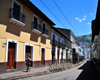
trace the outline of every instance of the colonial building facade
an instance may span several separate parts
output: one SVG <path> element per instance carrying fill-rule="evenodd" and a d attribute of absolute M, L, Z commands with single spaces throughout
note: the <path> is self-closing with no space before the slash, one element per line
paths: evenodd
<path fill-rule="evenodd" d="M 24 69 L 25 65 L 25 59 L 29 56 L 31 56 L 32 61 L 31 63 L 31 67 L 38 67 L 44 65 L 49 65 L 49 64 L 51 61 L 51 26 L 55 24 L 33 4 L 28 0 L 0 0 L 0 72 L 4 72 L 8 70 L 9 69 L 13 69 L 17 70 Z"/>
<path fill-rule="evenodd" d="M 67 36 L 70 41 L 72 41 L 71 46 L 71 48 L 74 48 L 75 44 L 75 34 L 69 29 L 57 28 L 60 30 Z"/>
<path fill-rule="evenodd" d="M 72 43 L 63 32 L 58 29 L 59 28 L 52 27 L 51 35 L 52 49 L 52 63 L 56 62 L 59 63 L 65 62 L 72 61 L 72 54 L 71 43 Z M 54 59 L 54 57 L 55 57 L 55 58 Z"/>

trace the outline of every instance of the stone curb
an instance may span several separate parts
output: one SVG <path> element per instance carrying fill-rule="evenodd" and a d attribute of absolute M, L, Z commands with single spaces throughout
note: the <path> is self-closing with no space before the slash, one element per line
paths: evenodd
<path fill-rule="evenodd" d="M 81 64 L 85 63 L 85 61 L 83 61 L 79 63 L 74 65 L 64 67 L 64 68 L 59 71 L 55 71 L 51 72 L 50 70 L 48 70 L 40 72 L 27 74 L 18 76 L 16 76 L 3 79 L 1 77 L 0 80 L 16 80 L 24 78 L 26 78 L 34 76 L 46 75 L 47 74 L 58 72 L 66 70 L 79 66 Z"/>

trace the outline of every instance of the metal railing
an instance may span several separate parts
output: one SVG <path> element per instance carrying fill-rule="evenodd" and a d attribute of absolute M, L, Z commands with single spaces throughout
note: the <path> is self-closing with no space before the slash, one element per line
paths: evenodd
<path fill-rule="evenodd" d="M 58 45 L 58 41 L 54 40 L 52 40 L 52 45 Z"/>
<path fill-rule="evenodd" d="M 65 44 L 62 44 L 62 47 L 65 48 L 66 47 Z"/>
<path fill-rule="evenodd" d="M 50 35 L 47 33 L 49 33 L 47 29 L 43 29 L 42 27 L 42 33 L 48 35 Z"/>
<path fill-rule="evenodd" d="M 67 62 L 59 63 L 59 65 L 56 61 L 55 63 L 52 64 L 52 63 L 49 64 L 49 68 L 50 72 L 53 72 L 65 70 L 65 68 L 71 65 L 72 64 L 65 63 Z"/>
<path fill-rule="evenodd" d="M 58 42 L 58 46 L 61 47 L 62 45 L 62 43 L 60 42 Z"/>
<path fill-rule="evenodd" d="M 42 32 L 42 29 L 40 25 L 36 23 L 32 22 L 32 29 L 35 29 Z"/>
<path fill-rule="evenodd" d="M 21 22 L 25 23 L 25 15 L 21 13 L 17 10 L 15 8 L 11 8 L 10 11 L 9 18 L 13 18 Z"/>

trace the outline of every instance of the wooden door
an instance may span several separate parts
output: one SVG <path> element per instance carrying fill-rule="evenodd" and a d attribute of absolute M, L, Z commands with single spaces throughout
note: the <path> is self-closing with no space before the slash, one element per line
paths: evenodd
<path fill-rule="evenodd" d="M 7 65 L 7 69 L 14 69 L 15 63 L 15 47 L 14 42 L 12 45 L 11 43 L 8 49 L 8 60 Z"/>
<path fill-rule="evenodd" d="M 31 58 L 31 46 L 26 46 L 26 48 L 25 59 L 26 61 L 26 57 L 27 59 L 30 55 Z M 26 63 L 27 63 L 25 60 L 25 66 L 26 68 Z M 32 66 L 32 61 L 31 63 L 30 61 L 31 65 L 29 66 Z"/>
<path fill-rule="evenodd" d="M 42 52 L 42 56 L 41 65 L 44 65 L 44 52 Z"/>
<path fill-rule="evenodd" d="M 11 58 L 12 64 L 11 68 L 13 69 L 14 68 L 15 56 L 15 49 L 12 49 L 12 54 Z"/>

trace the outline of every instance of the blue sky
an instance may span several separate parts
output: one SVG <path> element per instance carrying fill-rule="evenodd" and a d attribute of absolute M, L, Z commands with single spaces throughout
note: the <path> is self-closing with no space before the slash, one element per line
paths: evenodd
<path fill-rule="evenodd" d="M 55 1 L 66 16 L 77 32 L 77 34 L 74 30 L 62 14 L 58 8 L 52 0 L 42 0 L 43 2 L 43 3 L 39 0 L 29 0 L 33 2 L 32 3 L 36 6 L 49 18 L 56 24 L 55 27 L 65 28 L 66 27 L 67 29 L 71 29 L 74 33 L 77 36 L 89 34 L 91 34 L 91 21 L 95 19 L 96 15 L 97 6 L 98 0 L 54 0 L 54 2 Z M 53 13 L 63 24 L 63 25 L 51 14 Z M 52 13 L 42 4 L 44 3 L 52 12 Z"/>

